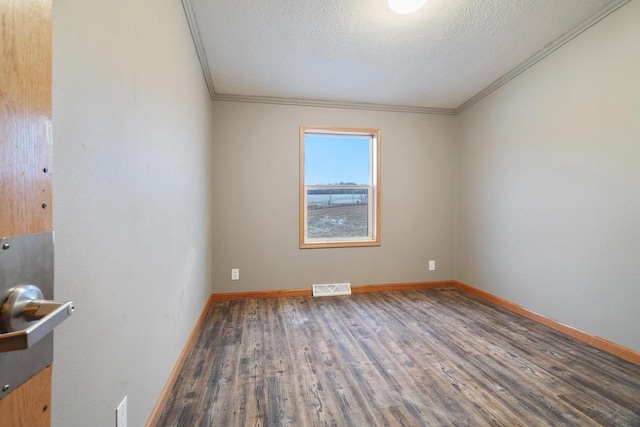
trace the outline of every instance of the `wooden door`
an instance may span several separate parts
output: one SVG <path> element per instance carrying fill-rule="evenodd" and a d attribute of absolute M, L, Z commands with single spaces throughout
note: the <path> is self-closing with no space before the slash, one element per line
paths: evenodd
<path fill-rule="evenodd" d="M 51 182 L 52 160 L 51 116 L 51 0 L 0 0 L 0 235 L 9 236 L 47 232 L 52 231 L 52 193 Z M 33 427 L 50 425 L 51 392 L 51 366 L 49 366 L 0 401 L 0 426 Z"/>

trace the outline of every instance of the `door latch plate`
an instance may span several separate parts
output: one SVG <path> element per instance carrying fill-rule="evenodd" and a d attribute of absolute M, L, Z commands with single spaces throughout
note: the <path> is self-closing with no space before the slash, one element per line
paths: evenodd
<path fill-rule="evenodd" d="M 53 300 L 54 264 L 54 232 L 7 237 L 0 239 L 0 305 L 7 299 L 10 289 L 16 286 L 29 284 L 38 285 L 45 299 Z M 0 399 L 5 397 L 43 369 L 50 365 L 53 360 L 53 334 L 49 334 L 29 349 L 0 353 Z"/>

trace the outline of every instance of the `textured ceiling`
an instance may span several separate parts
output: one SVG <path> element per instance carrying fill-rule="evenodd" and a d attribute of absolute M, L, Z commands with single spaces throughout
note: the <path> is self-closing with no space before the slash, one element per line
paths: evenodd
<path fill-rule="evenodd" d="M 387 0 L 271 0 L 183 0 L 205 71 L 217 94 L 221 94 L 409 106 L 414 107 L 456 109 L 512 70 L 582 26 L 621 0 L 429 0 L 421 10 L 411 15 L 396 15 L 388 9 Z"/>

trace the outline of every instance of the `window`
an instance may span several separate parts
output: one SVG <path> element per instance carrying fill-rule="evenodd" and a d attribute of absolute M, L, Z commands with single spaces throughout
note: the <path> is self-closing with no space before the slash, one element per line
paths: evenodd
<path fill-rule="evenodd" d="M 331 128 L 300 126 L 300 248 L 311 248 L 380 246 L 380 129 Z"/>

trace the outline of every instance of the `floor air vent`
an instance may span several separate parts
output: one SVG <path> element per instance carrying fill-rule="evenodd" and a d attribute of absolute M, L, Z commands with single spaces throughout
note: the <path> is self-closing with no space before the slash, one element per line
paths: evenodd
<path fill-rule="evenodd" d="M 351 295 L 351 290 L 350 283 L 342 283 L 338 284 L 316 284 L 312 285 L 314 297 L 325 296 Z"/>

